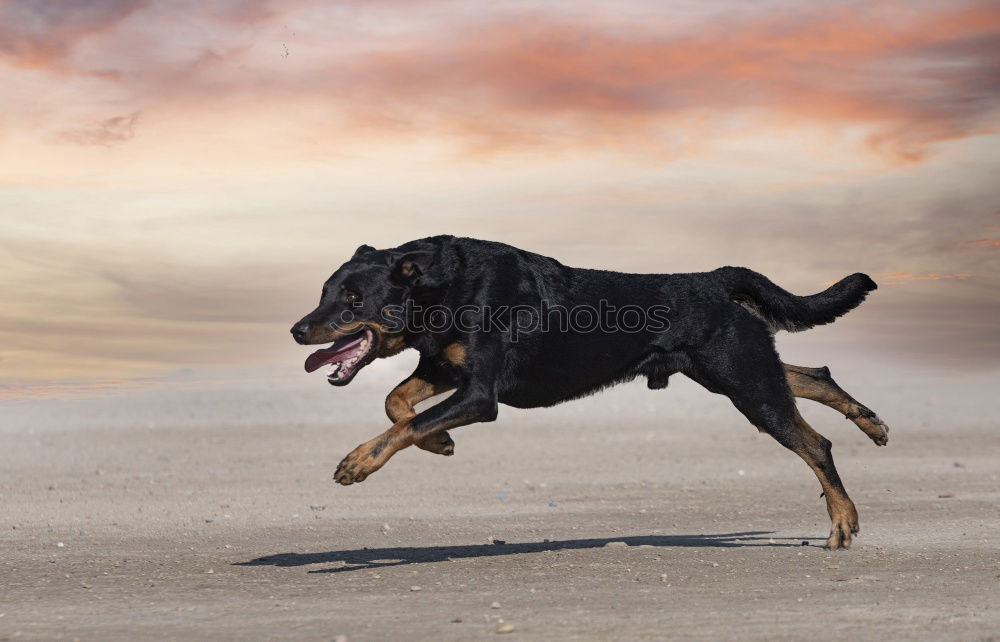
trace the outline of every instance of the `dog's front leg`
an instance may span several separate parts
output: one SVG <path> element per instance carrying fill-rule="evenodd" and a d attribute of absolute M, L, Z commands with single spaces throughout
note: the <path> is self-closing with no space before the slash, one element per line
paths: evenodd
<path fill-rule="evenodd" d="M 394 424 L 416 416 L 415 405 L 432 397 L 455 388 L 455 384 L 447 380 L 446 376 L 430 365 L 423 357 L 415 372 L 396 387 L 387 397 L 385 403 L 386 414 Z M 415 442 L 414 446 L 430 452 L 447 456 L 454 454 L 455 445 L 447 431 L 441 431 L 425 437 Z"/>
<path fill-rule="evenodd" d="M 458 389 L 455 394 L 438 404 L 412 417 L 403 418 L 382 434 L 357 447 L 340 462 L 333 479 L 344 486 L 362 481 L 379 469 L 397 452 L 433 435 L 455 427 L 494 420 L 497 414 L 497 396 L 489 391 L 491 387 L 466 384 Z"/>

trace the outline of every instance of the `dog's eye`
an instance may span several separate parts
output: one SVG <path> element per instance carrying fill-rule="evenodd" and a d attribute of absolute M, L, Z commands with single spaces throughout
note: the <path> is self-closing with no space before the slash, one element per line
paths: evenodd
<path fill-rule="evenodd" d="M 344 289 L 343 296 L 344 300 L 350 303 L 354 303 L 360 301 L 361 299 L 360 295 L 350 290 Z"/>

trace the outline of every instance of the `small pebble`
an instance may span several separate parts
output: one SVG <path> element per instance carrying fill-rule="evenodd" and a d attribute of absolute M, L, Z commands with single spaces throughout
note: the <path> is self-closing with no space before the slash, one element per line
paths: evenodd
<path fill-rule="evenodd" d="M 503 623 L 498 626 L 495 633 L 501 634 L 512 633 L 515 629 L 514 625 L 507 623 Z"/>
<path fill-rule="evenodd" d="M 422 586 L 414 585 L 410 587 L 410 591 L 413 592 L 418 592 L 422 590 Z"/>
<path fill-rule="evenodd" d="M 62 548 L 66 545 L 62 542 L 58 542 L 57 545 L 57 547 Z"/>
<path fill-rule="evenodd" d="M 495 601 L 493 603 L 492 601 L 490 608 L 493 609 L 500 609 L 501 607 L 500 603 Z"/>

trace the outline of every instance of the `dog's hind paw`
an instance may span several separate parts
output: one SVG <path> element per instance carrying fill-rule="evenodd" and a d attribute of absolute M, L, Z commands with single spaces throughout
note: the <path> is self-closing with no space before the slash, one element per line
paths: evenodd
<path fill-rule="evenodd" d="M 832 518 L 831 532 L 827 542 L 826 548 L 835 551 L 841 549 L 846 550 L 850 548 L 852 541 L 852 535 L 859 534 L 859 522 L 856 509 L 853 504 L 848 500 L 848 505 L 838 512 L 838 514 Z"/>
<path fill-rule="evenodd" d="M 888 425 L 882 422 L 876 417 L 877 424 L 876 425 L 877 430 L 872 433 L 868 433 L 870 437 L 877 446 L 885 446 L 888 441 L 888 435 L 889 429 Z"/>
<path fill-rule="evenodd" d="M 447 431 L 443 431 L 429 435 L 414 443 L 417 447 L 429 452 L 446 456 L 450 456 L 454 454 L 455 444 Z"/>
<path fill-rule="evenodd" d="M 871 410 L 863 406 L 859 405 L 854 413 L 845 416 L 852 421 L 878 446 L 886 446 L 888 439 L 889 427 Z"/>

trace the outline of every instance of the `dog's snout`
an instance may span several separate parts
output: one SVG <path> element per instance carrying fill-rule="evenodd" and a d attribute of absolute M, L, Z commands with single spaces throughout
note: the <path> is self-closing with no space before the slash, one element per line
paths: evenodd
<path fill-rule="evenodd" d="M 305 343 L 306 338 L 310 328 L 309 322 L 300 322 L 291 327 L 291 333 L 296 342 L 301 344 Z"/>

